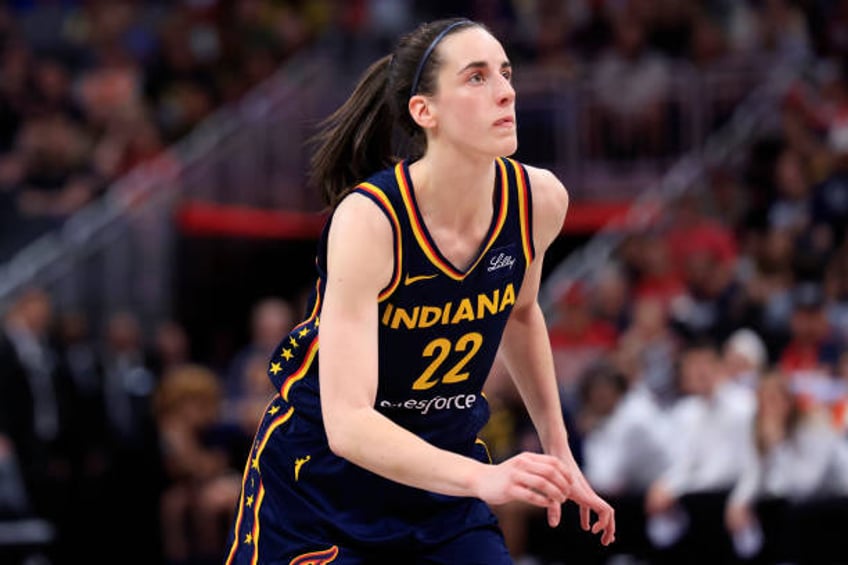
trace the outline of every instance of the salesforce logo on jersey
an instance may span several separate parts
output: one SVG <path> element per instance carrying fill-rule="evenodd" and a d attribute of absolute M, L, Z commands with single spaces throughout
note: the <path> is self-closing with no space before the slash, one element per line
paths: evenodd
<path fill-rule="evenodd" d="M 452 396 L 437 396 L 426 399 L 410 399 L 398 401 L 383 400 L 379 402 L 379 407 L 389 409 L 398 409 L 416 411 L 423 415 L 425 415 L 432 411 L 439 411 L 455 409 L 460 410 L 466 410 L 472 408 L 476 402 L 477 396 L 472 393 L 467 394 L 459 394 Z"/>
<path fill-rule="evenodd" d="M 515 250 L 516 246 L 513 244 L 495 249 L 489 252 L 486 259 L 486 270 L 490 273 L 498 271 L 503 275 L 509 274 L 512 270 L 515 263 L 517 254 Z"/>

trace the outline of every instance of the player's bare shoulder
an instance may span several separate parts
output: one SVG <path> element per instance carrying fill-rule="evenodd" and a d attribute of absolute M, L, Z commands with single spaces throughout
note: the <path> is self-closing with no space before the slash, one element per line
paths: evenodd
<path fill-rule="evenodd" d="M 392 271 L 393 261 L 393 230 L 384 212 L 368 198 L 358 193 L 350 193 L 340 202 L 334 211 L 331 222 L 328 245 L 328 263 L 335 265 L 337 270 L 341 267 L 347 275 L 357 278 L 378 280 L 389 279 Z"/>
<path fill-rule="evenodd" d="M 534 237 L 537 244 L 541 242 L 545 247 L 560 233 L 569 205 L 569 193 L 563 184 L 550 170 L 531 166 L 525 165 L 530 183 L 532 195 L 533 210 Z"/>

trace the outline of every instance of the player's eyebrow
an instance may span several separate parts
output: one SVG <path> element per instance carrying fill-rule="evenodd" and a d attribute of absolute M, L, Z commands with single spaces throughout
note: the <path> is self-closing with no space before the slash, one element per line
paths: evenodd
<path fill-rule="evenodd" d="M 480 69 L 488 67 L 487 62 L 483 61 L 472 61 L 465 66 L 459 70 L 457 74 L 461 74 L 469 69 Z M 501 63 L 500 70 L 511 68 L 511 64 L 507 59 Z"/>

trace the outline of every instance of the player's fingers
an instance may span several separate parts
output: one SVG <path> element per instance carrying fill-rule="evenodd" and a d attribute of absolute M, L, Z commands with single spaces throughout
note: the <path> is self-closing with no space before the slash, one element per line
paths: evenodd
<path fill-rule="evenodd" d="M 615 530 L 614 514 L 612 508 L 601 510 L 598 520 L 592 528 L 592 533 L 604 532 L 601 539 L 602 545 L 607 545 L 613 541 L 614 542 Z"/>
<path fill-rule="evenodd" d="M 551 499 L 537 491 L 524 485 L 514 484 L 509 490 L 510 498 L 528 503 L 535 506 L 546 508 L 552 503 Z"/>
<path fill-rule="evenodd" d="M 530 471 L 536 474 L 544 476 L 558 485 L 562 490 L 567 491 L 570 489 L 573 483 L 573 479 L 569 470 L 561 461 L 548 455 L 531 453 L 524 453 L 516 463 L 521 469 Z"/>
<path fill-rule="evenodd" d="M 547 511 L 548 523 L 551 528 L 555 528 L 560 522 L 561 516 L 561 505 L 557 503 L 553 502 L 548 505 Z"/>
<path fill-rule="evenodd" d="M 580 505 L 580 521 L 582 529 L 586 531 L 590 530 L 590 508 L 586 505 Z"/>
<path fill-rule="evenodd" d="M 555 501 L 561 504 L 565 502 L 567 492 L 559 485 L 551 481 L 547 476 L 535 474 L 531 472 L 524 472 L 518 478 L 518 482 L 524 486 L 541 494 L 551 501 Z"/>

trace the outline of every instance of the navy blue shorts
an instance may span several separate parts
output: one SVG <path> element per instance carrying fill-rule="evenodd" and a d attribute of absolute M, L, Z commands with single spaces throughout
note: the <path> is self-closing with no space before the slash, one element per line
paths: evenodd
<path fill-rule="evenodd" d="M 259 556 L 256 563 L 271 565 L 321 565 L 331 563 L 335 565 L 371 565 L 375 564 L 412 565 L 509 565 L 513 563 L 507 550 L 500 530 L 496 527 L 468 530 L 456 537 L 433 547 L 391 547 L 366 549 L 357 549 L 325 543 L 304 544 L 294 555 L 270 560 Z M 238 559 L 230 562 L 234 563 L 253 563 L 252 557 L 245 552 L 241 552 Z"/>
<path fill-rule="evenodd" d="M 236 518 L 231 528 L 225 565 L 295 565 L 394 563 L 499 565 L 512 563 L 496 519 L 487 505 L 479 499 L 437 495 L 387 480 L 334 455 L 313 423 L 300 418 L 279 397 L 272 404 L 257 433 L 246 468 Z M 478 445 L 467 454 L 482 460 L 488 459 L 485 447 Z"/>

